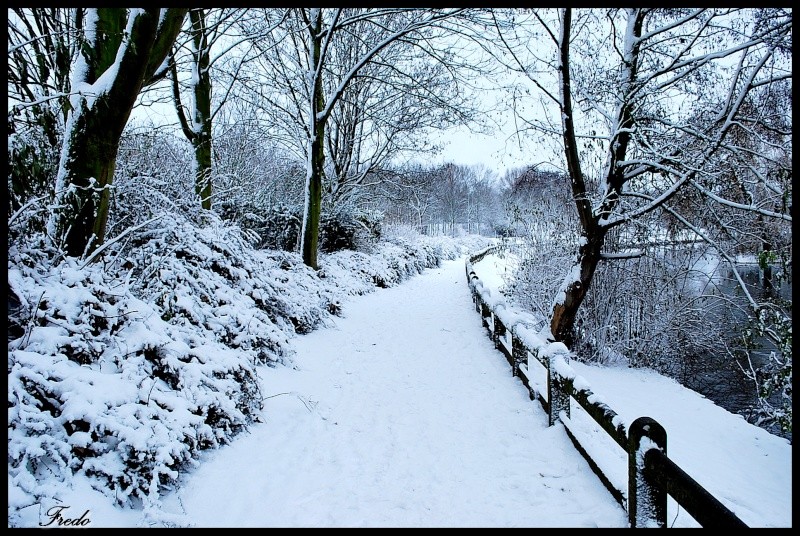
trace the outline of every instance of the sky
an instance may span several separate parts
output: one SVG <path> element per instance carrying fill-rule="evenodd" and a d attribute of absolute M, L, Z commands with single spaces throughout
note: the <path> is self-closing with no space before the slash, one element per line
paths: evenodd
<path fill-rule="evenodd" d="M 439 162 L 451 162 L 467 166 L 482 165 L 492 170 L 501 178 L 509 169 L 523 166 L 530 163 L 536 163 L 536 156 L 521 148 L 518 139 L 514 134 L 513 125 L 506 124 L 498 128 L 494 134 L 490 135 L 473 132 L 464 127 L 454 129 L 437 134 L 446 144 L 443 151 L 434 161 Z"/>
<path fill-rule="evenodd" d="M 331 326 L 290 340 L 295 352 L 291 366 L 263 367 L 259 375 L 265 400 L 261 421 L 228 445 L 205 453 L 198 467 L 184 475 L 178 491 L 164 497 L 158 508 L 146 512 L 118 509 L 81 479 L 62 496 L 65 513 L 90 519 L 90 526 L 280 527 L 627 527 L 627 514 L 608 493 L 567 438 L 562 424 L 548 428 L 546 414 L 511 373 L 505 359 L 493 347 L 468 294 L 463 258 L 446 262 L 397 286 L 349 299 Z M 765 432 L 669 379 L 649 371 L 591 367 L 572 362 L 573 368 L 628 423 L 640 415 L 652 416 L 668 429 L 668 455 L 752 527 L 789 527 L 792 520 L 791 444 Z M 625 478 L 618 447 L 605 445 L 578 412 L 573 412 L 571 428 L 592 438 L 597 460 L 615 482 Z M 490 288 L 502 284 L 503 266 L 493 256 L 475 266 Z M 671 502 L 668 516 L 672 527 L 694 527 L 694 521 Z M 42 514 L 29 507 L 27 521 L 34 527 Z"/>

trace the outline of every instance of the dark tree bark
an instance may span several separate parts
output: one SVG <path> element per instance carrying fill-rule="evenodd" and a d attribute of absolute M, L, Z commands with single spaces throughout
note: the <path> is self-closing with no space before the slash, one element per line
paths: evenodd
<path fill-rule="evenodd" d="M 322 76 L 315 76 L 313 88 L 311 121 L 312 125 L 312 131 L 310 143 L 310 165 L 308 171 L 302 241 L 302 257 L 305 264 L 314 269 L 318 269 L 318 250 L 322 195 L 322 186 L 325 160 L 324 143 L 327 117 L 323 118 L 318 115 L 325 107 L 324 92 Z M 322 63 L 322 14 L 320 10 L 315 20 L 310 21 L 309 28 L 312 41 L 312 60 L 311 65 L 318 66 Z"/>
<path fill-rule="evenodd" d="M 561 38 L 559 42 L 561 95 L 563 138 L 568 169 L 570 176 L 573 196 L 582 230 L 582 235 L 576 260 L 577 274 L 574 269 L 561 286 L 563 294 L 558 296 L 553 305 L 550 330 L 554 339 L 563 342 L 571 347 L 574 341 L 574 326 L 579 309 L 589 290 L 596 268 L 602 258 L 602 252 L 608 227 L 600 224 L 601 220 L 609 217 L 618 205 L 625 180 L 623 168 L 617 164 L 624 160 L 630 142 L 633 120 L 630 110 L 630 102 L 625 101 L 620 108 L 617 120 L 618 127 L 611 142 L 609 164 L 604 182 L 607 186 L 606 194 L 598 210 L 593 210 L 580 163 L 572 107 L 569 51 L 571 28 L 571 9 L 564 9 Z M 628 90 L 633 87 L 637 73 L 638 44 L 627 59 L 626 77 L 622 80 Z M 633 26 L 633 37 L 638 38 L 641 34 L 644 15 L 640 9 L 636 14 Z"/>
<path fill-rule="evenodd" d="M 91 252 L 103 243 L 108 216 L 110 193 L 121 134 L 127 122 L 136 99 L 146 81 L 151 79 L 162 64 L 180 29 L 187 9 L 168 9 L 159 25 L 160 8 L 153 8 L 130 11 L 124 8 L 95 8 L 96 21 L 81 20 L 83 25 L 94 24 L 95 38 L 85 34 L 80 45 L 79 62 L 85 63 L 85 69 L 73 78 L 72 112 L 67 122 L 63 152 L 56 183 L 57 207 L 48 230 L 57 239 L 64 238 L 65 252 L 72 257 Z"/>

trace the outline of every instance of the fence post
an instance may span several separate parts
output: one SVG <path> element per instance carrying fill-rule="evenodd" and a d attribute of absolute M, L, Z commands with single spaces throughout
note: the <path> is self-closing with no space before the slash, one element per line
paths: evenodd
<path fill-rule="evenodd" d="M 489 328 L 489 318 L 492 314 L 490 309 L 482 299 L 480 304 L 481 308 L 481 312 L 482 320 L 487 328 Z"/>
<path fill-rule="evenodd" d="M 498 318 L 496 313 L 493 313 L 494 317 L 493 323 L 494 325 L 494 331 L 492 337 L 494 343 L 495 349 L 500 350 L 502 345 L 501 338 L 505 336 L 506 332 L 506 328 L 502 321 Z"/>
<path fill-rule="evenodd" d="M 652 448 L 657 448 L 667 455 L 667 435 L 665 429 L 654 419 L 647 417 L 640 417 L 631 424 L 629 430 L 628 452 L 629 460 L 628 504 L 629 521 L 631 528 L 665 528 L 667 519 L 667 493 L 665 488 L 657 486 L 654 482 L 648 481 L 644 474 L 644 463 L 645 453 Z"/>
<path fill-rule="evenodd" d="M 520 339 L 516 336 L 512 329 L 512 345 L 513 367 L 512 372 L 514 377 L 519 376 L 519 367 L 521 363 L 527 364 L 528 358 L 526 349 Z"/>
<path fill-rule="evenodd" d="M 565 412 L 568 418 L 570 414 L 570 397 L 572 389 L 572 379 L 567 379 L 561 378 L 559 374 L 554 371 L 555 367 L 554 364 L 556 359 L 561 358 L 567 361 L 568 357 L 560 352 L 552 352 L 548 358 L 547 374 L 548 384 L 549 416 L 549 426 L 554 425 L 559 419 L 559 415 L 561 411 Z"/>

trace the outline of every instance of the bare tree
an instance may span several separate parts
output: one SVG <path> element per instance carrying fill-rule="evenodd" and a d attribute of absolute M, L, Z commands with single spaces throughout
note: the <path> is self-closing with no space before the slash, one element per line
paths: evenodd
<path fill-rule="evenodd" d="M 181 98 L 177 65 L 173 53 L 169 57 L 173 96 L 175 107 L 183 133 L 192 145 L 195 155 L 195 192 L 199 196 L 202 208 L 211 209 L 212 183 L 212 160 L 211 156 L 212 120 L 211 109 L 212 87 L 210 68 L 211 46 L 220 34 L 209 30 L 206 11 L 202 8 L 189 9 L 191 49 L 191 76 L 189 84 L 192 93 L 190 119 L 188 120 Z"/>
<path fill-rule="evenodd" d="M 176 44 L 176 49 L 169 57 L 172 93 L 172 98 L 182 131 L 194 149 L 195 161 L 195 190 L 204 209 L 211 209 L 213 184 L 212 177 L 212 151 L 213 121 L 227 102 L 227 98 L 233 94 L 233 86 L 237 83 L 242 70 L 252 59 L 253 48 L 250 41 L 262 37 L 273 30 L 274 26 L 283 22 L 279 17 L 273 25 L 246 36 L 240 33 L 240 28 L 249 16 L 246 9 L 236 8 L 211 9 L 195 8 L 188 11 L 190 26 L 186 33 L 188 42 Z M 187 99 L 181 97 L 181 82 L 176 54 L 184 48 L 188 48 L 189 79 L 185 82 L 191 97 Z M 212 67 L 224 71 L 215 77 L 216 83 L 222 83 L 222 91 L 216 102 L 212 102 Z"/>
<path fill-rule="evenodd" d="M 427 168 L 416 162 L 412 162 L 396 168 L 390 177 L 386 177 L 379 183 L 367 188 L 367 194 L 380 201 L 379 207 L 385 213 L 385 221 L 391 225 L 407 226 L 422 234 L 425 226 L 431 219 L 435 206 L 433 173 L 431 169 Z"/>
<path fill-rule="evenodd" d="M 480 164 L 468 166 L 465 170 L 464 178 L 467 188 L 466 224 L 468 233 L 483 234 L 487 225 L 498 220 L 501 207 L 495 172 L 484 165 Z"/>
<path fill-rule="evenodd" d="M 574 344 L 578 317 L 601 262 L 654 254 L 665 236 L 705 241 L 729 267 L 750 310 L 751 328 L 773 343 L 781 386 L 791 374 L 791 318 L 785 305 L 753 295 L 738 272 L 735 258 L 742 253 L 757 254 L 762 261 L 791 257 L 791 105 L 785 90 L 791 86 L 791 11 L 778 8 L 750 9 L 611 9 L 514 12 L 519 17 L 512 29 L 497 23 L 509 65 L 525 76 L 544 113 L 540 115 L 524 114 L 518 118 L 525 130 L 541 139 L 559 139 L 580 228 L 576 260 L 557 292 L 551 308 L 550 337 Z M 635 251 L 624 250 L 614 245 L 632 243 L 638 229 L 647 233 Z M 515 91 L 517 110 L 523 110 L 525 91 Z M 547 52 L 538 38 L 543 37 L 553 45 Z M 630 277 L 650 268 L 641 264 Z M 751 376 L 759 375 L 751 365 Z"/>
<path fill-rule="evenodd" d="M 399 154 L 412 153 L 418 157 L 435 152 L 438 148 L 430 131 L 468 121 L 474 108 L 459 89 L 467 68 L 458 56 L 462 47 L 456 39 L 449 48 L 435 49 L 432 43 L 422 49 L 415 41 L 400 38 L 362 68 L 356 78 L 343 93 L 338 106 L 333 110 L 326 140 L 327 168 L 325 185 L 330 205 L 334 207 L 390 174 L 384 172 L 388 163 Z M 330 64 L 350 66 L 368 51 L 369 43 L 379 40 L 385 29 L 362 22 L 341 35 L 339 46 L 332 50 Z M 480 63 L 468 66 L 471 71 L 479 71 Z"/>
<path fill-rule="evenodd" d="M 434 176 L 434 193 L 437 212 L 442 222 L 446 224 L 450 234 L 455 236 L 457 224 L 466 220 L 466 214 L 468 206 L 468 189 L 463 168 L 452 163 L 448 163 L 436 169 Z"/>
<path fill-rule="evenodd" d="M 560 135 L 581 229 L 577 260 L 553 304 L 551 330 L 554 339 L 572 342 L 575 317 L 589 289 L 598 263 L 607 257 L 604 252 L 605 238 L 611 229 L 625 225 L 657 209 L 667 210 L 679 191 L 691 188 L 718 204 L 758 214 L 775 221 L 791 222 L 791 215 L 777 208 L 775 201 L 786 195 L 785 185 L 762 173 L 755 173 L 755 182 L 770 198 L 751 197 L 745 204 L 734 201 L 716 192 L 720 177 L 715 171 L 721 160 L 754 153 L 753 148 L 737 144 L 736 131 L 751 130 L 760 119 L 747 114 L 743 103 L 759 88 L 771 86 L 791 77 L 790 57 L 791 13 L 779 9 L 768 12 L 725 9 L 619 9 L 574 11 L 567 8 L 557 13 L 533 13 L 539 28 L 554 46 L 554 59 L 538 57 L 540 50 L 534 50 L 526 60 L 513 35 L 502 36 L 513 55 L 514 67 L 526 74 L 558 113 L 558 120 L 525 117 L 527 126 L 541 133 Z M 559 77 L 557 82 L 538 73 L 544 65 Z M 772 162 L 782 149 L 773 145 Z"/>
<path fill-rule="evenodd" d="M 260 88 L 259 99 L 269 104 L 268 114 L 273 114 L 276 138 L 295 144 L 302 139 L 303 145 L 297 149 L 308 163 L 301 249 L 305 264 L 316 268 L 321 207 L 327 170 L 326 157 L 332 153 L 332 168 L 338 176 L 334 184 L 344 193 L 350 185 L 362 183 L 389 147 L 383 142 L 410 127 L 410 120 L 387 115 L 387 110 L 394 112 L 405 103 L 401 95 L 413 90 L 418 101 L 432 103 L 434 98 L 445 102 L 444 94 L 424 85 L 426 72 L 417 68 L 420 63 L 398 55 L 408 50 L 419 50 L 431 40 L 441 36 L 446 22 L 466 12 L 462 9 L 340 9 L 299 9 L 291 9 L 283 32 L 276 32 L 259 44 L 276 53 L 263 55 L 264 68 L 269 77 Z M 437 53 L 425 47 L 429 57 Z M 278 92 L 264 91 L 268 88 L 280 88 Z M 265 17 L 275 16 L 274 12 L 266 12 Z M 393 107 L 382 111 L 381 105 Z"/>

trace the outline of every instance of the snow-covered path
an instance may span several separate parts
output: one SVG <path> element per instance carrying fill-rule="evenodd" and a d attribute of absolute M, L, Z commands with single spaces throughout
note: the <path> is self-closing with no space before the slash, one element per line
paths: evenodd
<path fill-rule="evenodd" d="M 503 357 L 494 350 L 471 303 L 462 261 L 457 259 L 395 287 L 357 298 L 344 305 L 344 317 L 337 319 L 334 326 L 294 339 L 296 370 L 281 368 L 264 371 L 264 422 L 228 446 L 209 453 L 196 471 L 187 477 L 168 510 L 181 511 L 196 526 L 296 526 L 401 527 L 436 526 L 627 527 L 626 513 L 603 487 L 569 441 L 560 425 L 548 429 L 542 408 L 529 400 L 526 389 L 512 376 Z"/>

